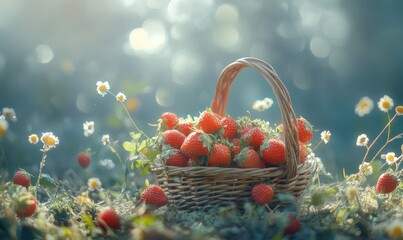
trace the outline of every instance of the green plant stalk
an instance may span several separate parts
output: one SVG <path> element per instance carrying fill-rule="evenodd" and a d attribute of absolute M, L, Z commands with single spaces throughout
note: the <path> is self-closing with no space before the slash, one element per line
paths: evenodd
<path fill-rule="evenodd" d="M 122 106 L 130 120 L 136 130 L 143 135 L 148 139 L 150 138 L 143 132 L 143 131 L 139 129 L 137 125 L 134 121 L 123 102 L 120 102 Z M 116 98 L 116 95 L 109 91 L 108 91 L 112 96 Z"/>
<path fill-rule="evenodd" d="M 43 170 L 44 164 L 45 166 L 46 156 L 47 150 L 43 149 L 43 152 L 41 160 L 40 165 L 39 173 L 37 181 L 35 185 L 35 189 L 34 192 L 35 198 L 37 197 L 37 193 L 40 183 L 41 177 L 42 179 Z"/>
<path fill-rule="evenodd" d="M 127 175 L 126 177 L 125 171 L 123 166 L 123 162 L 120 156 L 116 150 L 113 146 L 112 144 L 108 143 L 108 145 L 117 158 L 118 159 L 121 170 L 124 176 L 124 185 L 126 185 Z"/>
<path fill-rule="evenodd" d="M 365 161 L 368 155 L 370 150 L 373 146 L 378 140 L 382 134 L 387 128 L 389 133 L 390 129 L 390 126 L 394 119 L 396 118 L 397 114 L 397 112 L 388 122 L 382 130 L 378 135 L 367 149 L 367 150 L 362 160 L 361 164 L 363 164 Z"/>
<path fill-rule="evenodd" d="M 401 133 L 392 138 L 387 141 L 379 150 L 374 156 L 369 163 L 370 165 L 375 159 L 388 144 L 397 139 L 402 137 L 403 135 L 403 133 Z"/>

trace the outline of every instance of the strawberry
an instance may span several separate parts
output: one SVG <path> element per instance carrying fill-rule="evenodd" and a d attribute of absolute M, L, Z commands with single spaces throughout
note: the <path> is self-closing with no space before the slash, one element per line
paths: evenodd
<path fill-rule="evenodd" d="M 85 152 L 79 152 L 79 154 L 77 156 L 77 161 L 82 168 L 85 169 L 88 167 L 91 161 L 91 157 L 89 152 L 87 151 Z"/>
<path fill-rule="evenodd" d="M 173 129 L 174 130 L 167 130 L 164 132 L 163 133 L 163 138 L 166 144 L 170 145 L 173 148 L 179 149 L 183 143 L 186 137 L 184 134 L 177 130 Z"/>
<path fill-rule="evenodd" d="M 190 122 L 182 122 L 178 125 L 177 129 L 186 136 L 187 136 L 192 132 L 194 131 L 192 130 L 193 124 Z"/>
<path fill-rule="evenodd" d="M 168 203 L 168 199 L 163 189 L 156 185 L 150 185 L 149 187 L 144 190 L 141 194 L 141 200 L 147 204 L 152 205 L 159 206 L 163 206 L 167 204 Z"/>
<path fill-rule="evenodd" d="M 229 147 L 222 143 L 215 143 L 212 148 L 211 154 L 209 155 L 208 160 L 208 166 L 217 167 L 229 167 L 231 162 L 231 152 L 229 148 Z"/>
<path fill-rule="evenodd" d="M 178 124 L 179 120 L 176 114 L 171 112 L 164 112 L 160 117 L 158 121 L 158 130 L 162 132 L 173 129 L 177 124 Z"/>
<path fill-rule="evenodd" d="M 258 127 L 254 127 L 249 130 L 242 136 L 242 140 L 247 143 L 251 146 L 256 150 L 258 150 L 266 137 L 266 135 L 264 131 L 260 128 Z"/>
<path fill-rule="evenodd" d="M 237 133 L 237 128 L 235 120 L 229 117 L 225 117 L 221 119 L 221 122 L 220 122 L 223 127 L 224 130 L 222 134 L 223 137 L 229 139 L 233 139 Z"/>
<path fill-rule="evenodd" d="M 264 142 L 260 149 L 260 153 L 263 159 L 266 163 L 274 165 L 278 165 L 284 163 L 286 160 L 286 149 L 285 145 L 282 141 L 275 139 L 269 139 Z"/>
<path fill-rule="evenodd" d="M 297 119 L 298 129 L 299 142 L 306 144 L 312 139 L 313 135 L 313 129 L 311 124 L 305 119 L 301 117 Z"/>
<path fill-rule="evenodd" d="M 241 151 L 241 147 L 236 145 L 233 145 L 231 149 L 234 154 L 236 155 L 240 153 Z"/>
<path fill-rule="evenodd" d="M 293 214 L 289 214 L 286 216 L 290 219 L 289 220 L 287 227 L 284 229 L 284 233 L 287 235 L 291 235 L 296 233 L 297 232 L 301 230 L 301 225 L 300 220 L 296 218 Z"/>
<path fill-rule="evenodd" d="M 169 156 L 165 161 L 165 164 L 168 166 L 174 166 L 181 167 L 185 167 L 187 162 L 187 156 L 185 155 L 177 149 L 173 149 L 172 153 Z"/>
<path fill-rule="evenodd" d="M 31 216 L 35 211 L 36 209 L 36 199 L 33 195 L 29 193 L 26 193 L 18 199 L 15 206 L 16 215 L 19 217 L 23 218 Z"/>
<path fill-rule="evenodd" d="M 207 146 L 209 141 L 204 137 L 204 135 L 198 132 L 193 132 L 187 136 L 184 141 L 180 149 L 183 153 L 189 156 L 196 156 L 196 157 L 200 156 L 204 156 L 208 154 L 209 150 Z"/>
<path fill-rule="evenodd" d="M 200 116 L 198 125 L 202 131 L 208 134 L 209 134 L 217 132 L 222 126 L 219 119 L 215 114 L 210 111 L 206 110 L 207 111 L 202 112 Z"/>
<path fill-rule="evenodd" d="M 240 139 L 239 138 L 235 138 L 232 140 L 232 144 L 235 146 L 240 146 Z"/>
<path fill-rule="evenodd" d="M 255 185 L 252 189 L 251 193 L 252 197 L 257 204 L 260 205 L 264 205 L 269 203 L 272 199 L 274 194 L 273 190 L 268 184 L 264 183 L 260 183 L 260 184 Z"/>
<path fill-rule="evenodd" d="M 252 148 L 244 148 L 239 154 L 235 156 L 234 160 L 236 161 L 238 166 L 242 168 L 264 168 L 265 166 L 264 162 L 262 160 L 257 152 Z"/>
<path fill-rule="evenodd" d="M 301 164 L 305 163 L 306 159 L 310 152 L 309 151 L 308 147 L 306 145 L 300 144 L 299 147 L 300 155 L 299 153 L 300 157 L 299 155 L 299 161 Z"/>
<path fill-rule="evenodd" d="M 30 175 L 26 172 L 21 170 L 16 172 L 15 173 L 13 177 L 13 183 L 19 185 L 23 186 L 28 189 L 30 185 Z"/>
<path fill-rule="evenodd" d="M 383 173 L 378 179 L 376 186 L 376 192 L 383 194 L 385 194 L 393 192 L 396 188 L 398 184 L 398 181 L 396 177 L 387 172 L 385 173 Z"/>
<path fill-rule="evenodd" d="M 99 212 L 98 217 L 98 224 L 101 228 L 106 229 L 106 227 L 108 227 L 115 230 L 120 228 L 121 226 L 120 220 L 120 216 L 117 214 L 115 210 L 109 207 L 106 207 Z"/>

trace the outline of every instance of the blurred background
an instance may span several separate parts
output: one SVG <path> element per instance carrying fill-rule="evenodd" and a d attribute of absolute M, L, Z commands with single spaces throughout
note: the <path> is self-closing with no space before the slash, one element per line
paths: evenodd
<path fill-rule="evenodd" d="M 96 90 L 96 81 L 109 81 L 112 93 L 123 92 L 128 98 L 127 107 L 140 128 L 150 135 L 155 134 L 155 127 L 149 126 L 165 111 L 175 112 L 178 116 L 197 115 L 211 104 L 214 94 L 217 78 L 224 67 L 239 58 L 249 56 L 260 58 L 273 66 L 290 92 L 296 114 L 309 120 L 317 131 L 313 144 L 320 142 L 320 131 L 328 130 L 333 134 L 329 144 L 320 146 L 316 152 L 329 172 L 340 178 L 344 167 L 348 173 L 356 172 L 366 149 L 356 146 L 357 135 L 365 132 L 372 141 L 387 122 L 387 115 L 375 107 L 378 100 L 385 95 L 391 96 L 396 105 L 403 105 L 403 67 L 403 31 L 401 10 L 403 5 L 402 1 L 294 0 L 251 0 L 247 1 L 179 0 L 69 0 L 39 1 L 0 0 L 0 107 L 12 107 L 16 112 L 18 120 L 10 123 L 7 135 L 0 140 L 2 158 L 6 159 L 7 170 L 11 173 L 20 166 L 37 176 L 41 154 L 39 145 L 30 145 L 26 137 L 32 133 L 52 132 L 59 137 L 60 144 L 48 154 L 45 171 L 60 178 L 70 169 L 86 176 L 99 176 L 105 172 L 119 176 L 120 171 L 101 164 L 103 159 L 117 159 L 101 142 L 101 136 L 106 133 L 120 146 L 123 141 L 130 139 L 129 132 L 133 130 L 121 107 L 111 95 L 101 97 Z M 265 119 L 272 123 L 280 123 L 280 113 L 274 96 L 269 86 L 260 75 L 246 68 L 232 85 L 227 111 L 234 117 L 246 115 L 249 110 L 252 117 Z M 364 95 L 373 99 L 375 106 L 370 114 L 360 117 L 354 112 L 355 106 Z M 90 147 L 93 152 L 92 165 L 84 172 L 76 162 L 77 152 Z M 262 113 L 251 108 L 253 101 L 266 97 L 274 99 L 274 106 Z M 83 135 L 84 121 L 95 121 L 95 133 L 88 138 Z M 397 119 L 392 128 L 394 135 L 403 131 L 401 119 Z M 397 141 L 384 151 L 394 151 L 399 155 L 402 141 Z M 128 157 L 120 147 L 121 157 Z"/>

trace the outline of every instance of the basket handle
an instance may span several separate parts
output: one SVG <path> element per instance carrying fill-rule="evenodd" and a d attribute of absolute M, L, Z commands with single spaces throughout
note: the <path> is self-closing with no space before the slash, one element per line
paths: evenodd
<path fill-rule="evenodd" d="M 211 106 L 212 111 L 220 115 L 224 116 L 230 87 L 233 81 L 243 68 L 250 67 L 262 75 L 272 88 L 280 107 L 283 126 L 284 128 L 286 152 L 286 156 L 287 160 L 285 164 L 286 178 L 290 179 L 296 176 L 297 172 L 297 167 L 299 160 L 299 145 L 296 116 L 294 112 L 289 94 L 286 88 L 271 65 L 259 59 L 251 57 L 247 57 L 245 58 L 241 58 L 225 67 L 221 73 L 218 79 L 215 96 Z"/>

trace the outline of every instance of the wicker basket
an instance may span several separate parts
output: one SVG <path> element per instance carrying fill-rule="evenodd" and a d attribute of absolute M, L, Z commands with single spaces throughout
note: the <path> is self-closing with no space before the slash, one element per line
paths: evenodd
<path fill-rule="evenodd" d="M 284 127 L 287 162 L 284 165 L 260 169 L 223 168 L 215 167 L 177 167 L 167 166 L 153 169 L 156 179 L 156 183 L 164 189 L 168 196 L 170 205 L 182 210 L 202 210 L 210 208 L 212 206 L 225 206 L 231 204 L 235 204 L 239 209 L 243 208 L 245 202 L 251 200 L 250 194 L 252 187 L 263 180 L 269 180 L 274 189 L 275 193 L 288 193 L 293 195 L 299 197 L 306 187 L 309 181 L 311 174 L 315 167 L 312 163 L 299 164 L 299 145 L 296 118 L 287 89 L 285 87 L 272 67 L 267 63 L 258 59 L 249 57 L 240 59 L 227 66 L 221 73 L 218 80 L 215 97 L 212 103 L 211 107 L 213 111 L 223 116 L 225 112 L 228 94 L 232 82 L 243 68 L 250 67 L 262 75 L 270 85 L 277 99 L 281 111 L 282 121 Z"/>

